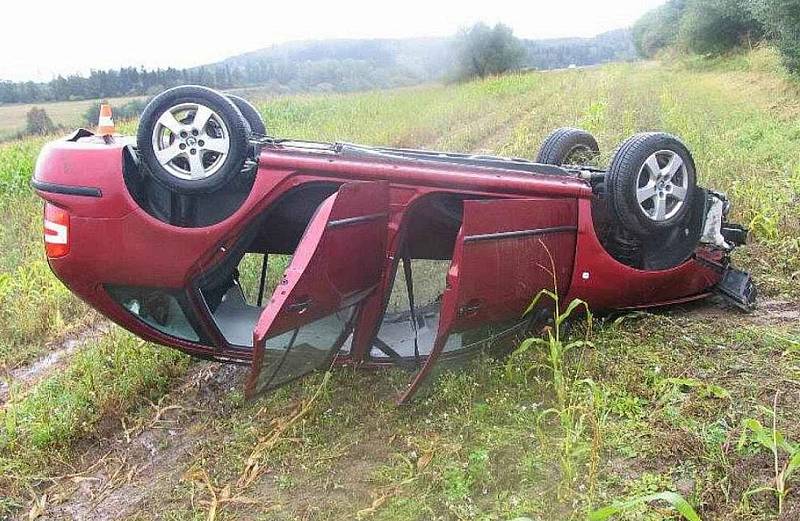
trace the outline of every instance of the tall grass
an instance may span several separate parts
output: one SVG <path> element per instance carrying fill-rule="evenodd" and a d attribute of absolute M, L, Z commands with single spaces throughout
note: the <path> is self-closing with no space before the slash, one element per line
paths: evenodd
<path fill-rule="evenodd" d="M 119 329 L 113 329 L 108 335 L 78 352 L 66 367 L 30 390 L 19 390 L 12 386 L 10 399 L 0 411 L 0 488 L 7 491 L 20 491 L 28 481 L 53 471 L 49 464 L 69 457 L 68 449 L 71 441 L 92 431 L 103 417 L 123 414 L 134 406 L 156 400 L 168 386 L 172 378 L 183 371 L 189 358 L 179 352 L 148 345 Z"/>
<path fill-rule="evenodd" d="M 0 218 L 5 223 L 0 232 L 0 367 L 12 367 L 34 358 L 43 352 L 47 340 L 61 334 L 69 325 L 86 315 L 86 307 L 51 274 L 44 255 L 42 243 L 42 203 L 32 192 L 29 185 L 37 153 L 46 139 L 37 138 L 0 145 Z"/>

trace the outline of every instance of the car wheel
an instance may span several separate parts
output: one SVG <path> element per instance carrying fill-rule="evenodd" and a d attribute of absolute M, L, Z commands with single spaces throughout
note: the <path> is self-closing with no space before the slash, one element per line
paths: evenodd
<path fill-rule="evenodd" d="M 581 165 L 586 164 L 599 155 L 599 147 L 595 138 L 588 132 L 581 129 L 565 127 L 557 129 L 546 138 L 539 150 L 536 161 L 537 163 L 561 166 L 562 165 Z"/>
<path fill-rule="evenodd" d="M 266 135 L 266 128 L 261 116 L 255 107 L 245 99 L 235 95 L 227 94 L 226 96 L 234 103 L 250 126 L 252 133 L 259 135 Z"/>
<path fill-rule="evenodd" d="M 247 121 L 235 104 L 225 96 L 211 89 L 199 86 L 180 86 L 168 90 L 157 96 L 147 105 L 141 117 L 137 135 L 138 150 L 152 177 L 158 182 L 172 191 L 183 194 L 201 194 L 215 191 L 239 174 L 248 155 L 251 130 Z"/>
<path fill-rule="evenodd" d="M 620 146 L 613 158 L 606 176 L 606 186 L 614 215 L 625 228 L 641 237 L 683 224 L 695 199 L 696 187 L 696 172 L 693 159 L 687 147 L 677 137 L 663 133 L 642 133 L 631 137 Z"/>

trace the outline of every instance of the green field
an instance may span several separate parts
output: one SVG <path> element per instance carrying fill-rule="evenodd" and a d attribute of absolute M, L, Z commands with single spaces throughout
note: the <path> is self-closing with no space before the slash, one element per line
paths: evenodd
<path fill-rule="evenodd" d="M 676 492 L 705 520 L 800 519 L 800 474 L 789 473 L 791 457 L 800 466 L 800 91 L 778 73 L 774 54 L 765 49 L 719 62 L 613 64 L 594 69 L 508 75 L 459 85 L 423 87 L 346 95 L 280 97 L 258 105 L 273 135 L 533 157 L 543 137 L 557 126 L 580 126 L 596 134 L 606 162 L 617 145 L 634 132 L 657 129 L 679 134 L 694 152 L 701 184 L 727 192 L 733 203 L 733 218 L 752 227 L 753 242 L 735 256 L 738 264 L 756 274 L 761 308 L 749 316 L 711 302 L 572 325 L 559 342 L 529 345 L 503 360 L 486 359 L 438 379 L 433 389 L 410 406 L 399 408 L 392 401 L 410 378 L 404 371 L 366 372 L 343 369 L 310 377 L 254 402 L 243 401 L 241 369 L 192 360 L 169 349 L 148 345 L 105 323 L 63 289 L 48 270 L 40 245 L 40 204 L 26 186 L 43 139 L 0 144 L 0 209 L 5 225 L 0 232 L 0 360 L 8 387 L 0 400 L 0 513 L 88 519 L 311 519 L 442 520 L 583 519 L 597 509 L 653 493 Z M 681 518 L 667 501 L 631 504 L 617 519 L 666 520 Z M 34 376 L 24 370 L 75 336 L 80 339 L 72 351 Z"/>
<path fill-rule="evenodd" d="M 27 112 L 34 107 L 44 108 L 54 125 L 70 129 L 86 125 L 83 117 L 87 109 L 98 104 L 100 100 L 83 100 L 79 101 L 50 102 L 27 104 L 0 104 L 0 142 L 9 139 L 25 130 Z M 134 99 L 142 99 L 142 97 L 127 97 L 123 98 L 113 98 L 108 101 L 113 105 L 122 105 Z"/>

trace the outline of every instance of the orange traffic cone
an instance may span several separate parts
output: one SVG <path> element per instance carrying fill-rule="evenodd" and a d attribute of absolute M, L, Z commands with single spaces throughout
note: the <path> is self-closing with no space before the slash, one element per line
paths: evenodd
<path fill-rule="evenodd" d="M 104 100 L 101 104 L 99 116 L 99 120 L 96 135 L 109 136 L 115 134 L 115 127 L 112 115 L 112 110 L 110 104 Z"/>

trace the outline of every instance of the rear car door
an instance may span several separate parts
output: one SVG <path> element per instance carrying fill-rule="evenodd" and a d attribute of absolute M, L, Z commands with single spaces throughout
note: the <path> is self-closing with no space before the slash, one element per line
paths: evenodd
<path fill-rule="evenodd" d="M 388 215 L 388 185 L 381 182 L 358 182 L 345 184 L 321 204 L 308 225 L 292 259 L 274 293 L 261 314 L 253 333 L 254 349 L 251 370 L 245 385 L 245 395 L 249 397 L 320 368 L 327 367 L 351 333 L 362 302 L 380 282 L 386 246 Z"/>
<path fill-rule="evenodd" d="M 555 290 L 562 296 L 566 293 L 573 269 L 577 229 L 577 202 L 573 199 L 532 199 L 470 200 L 464 202 L 463 221 L 457 238 L 442 300 L 437 336 L 430 354 L 415 376 L 410 386 L 400 401 L 405 403 L 415 394 L 441 357 L 457 360 L 460 354 L 482 347 L 522 329 L 524 312 L 535 296 L 543 289 Z"/>

